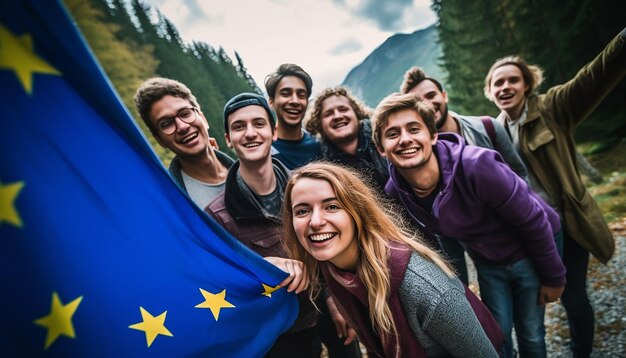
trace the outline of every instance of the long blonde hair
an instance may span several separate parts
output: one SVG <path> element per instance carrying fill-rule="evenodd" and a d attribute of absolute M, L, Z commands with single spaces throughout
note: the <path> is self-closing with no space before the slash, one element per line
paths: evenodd
<path fill-rule="evenodd" d="M 320 269 L 317 261 L 304 248 L 299 242 L 293 227 L 293 211 L 291 193 L 295 184 L 302 178 L 325 180 L 333 187 L 337 199 L 343 208 L 351 217 L 354 223 L 355 233 L 359 251 L 356 271 L 367 289 L 370 320 L 374 329 L 385 342 L 387 338 L 398 333 L 387 300 L 390 294 L 390 275 L 387 261 L 390 242 L 398 242 L 408 245 L 425 258 L 433 262 L 451 277 L 455 274 L 445 261 L 433 250 L 423 244 L 419 236 L 408 231 L 402 222 L 393 218 L 398 216 L 389 201 L 376 194 L 361 178 L 359 174 L 351 169 L 330 163 L 316 162 L 302 167 L 294 171 L 286 187 L 283 210 L 284 240 L 291 258 L 300 260 L 305 264 L 311 284 L 310 290 L 311 300 L 315 299 L 321 289 L 319 279 Z"/>

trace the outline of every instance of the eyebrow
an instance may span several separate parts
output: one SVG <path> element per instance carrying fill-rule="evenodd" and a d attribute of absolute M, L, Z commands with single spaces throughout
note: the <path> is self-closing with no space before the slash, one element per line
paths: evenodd
<path fill-rule="evenodd" d="M 187 109 L 191 109 L 195 107 L 182 107 L 176 111 L 174 115 L 165 115 L 155 119 L 156 122 L 160 122 L 162 120 L 167 119 L 171 119 L 178 115 L 181 111 Z"/>
<path fill-rule="evenodd" d="M 335 197 L 330 197 L 325 199 L 324 200 L 323 198 L 322 203 L 325 203 L 333 201 L 337 201 L 339 200 Z M 298 203 L 291 206 L 294 208 L 299 206 L 304 205 L 308 206 L 310 204 L 306 203 Z"/>
<path fill-rule="evenodd" d="M 407 127 L 412 125 L 416 125 L 420 127 L 424 126 L 417 120 L 412 120 L 402 125 L 398 125 L 386 128 L 383 132 L 384 133 L 388 132 L 388 131 L 404 127 Z"/>

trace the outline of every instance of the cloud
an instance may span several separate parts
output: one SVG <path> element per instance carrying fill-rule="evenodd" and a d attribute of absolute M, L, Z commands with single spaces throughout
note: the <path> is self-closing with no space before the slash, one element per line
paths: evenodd
<path fill-rule="evenodd" d="M 358 51 L 363 48 L 363 44 L 356 39 L 352 38 L 347 38 L 349 39 L 345 39 L 341 42 L 328 51 L 328 55 L 329 54 L 333 56 L 339 56 L 353 53 Z"/>
<path fill-rule="evenodd" d="M 404 27 L 404 14 L 412 9 L 413 5 L 413 0 L 388 0 L 383 2 L 375 0 L 364 0 L 357 6 L 357 13 L 364 17 L 374 21 L 377 24 L 378 28 L 384 31 L 391 31 L 402 30 Z"/>
<path fill-rule="evenodd" d="M 331 0 L 338 7 L 344 9 L 351 13 L 353 17 L 367 20 L 374 24 L 379 30 L 387 32 L 396 32 L 411 31 L 427 26 L 433 22 L 433 17 L 430 9 L 428 0 L 389 0 L 385 1 L 371 0 Z"/>

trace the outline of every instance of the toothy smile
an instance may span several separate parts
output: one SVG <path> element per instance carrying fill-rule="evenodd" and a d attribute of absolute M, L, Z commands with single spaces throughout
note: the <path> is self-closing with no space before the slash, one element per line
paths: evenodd
<path fill-rule="evenodd" d="M 332 238 L 338 234 L 336 233 L 321 233 L 319 234 L 313 234 L 309 235 L 309 239 L 312 241 L 317 242 L 323 242 L 328 240 Z"/>
<path fill-rule="evenodd" d="M 336 129 L 341 127 L 349 125 L 347 121 L 342 121 L 340 122 L 334 123 L 332 126 L 333 129 Z"/>
<path fill-rule="evenodd" d="M 289 114 L 296 115 L 302 114 L 301 113 L 301 111 L 297 109 L 285 109 L 285 112 Z"/>
<path fill-rule="evenodd" d="M 194 133 L 182 138 L 181 143 L 186 144 L 192 141 L 198 137 L 198 133 Z"/>
<path fill-rule="evenodd" d="M 405 154 L 412 154 L 417 153 L 418 149 L 414 148 L 409 148 L 397 152 L 397 153 L 402 155 Z"/>
<path fill-rule="evenodd" d="M 252 143 L 248 143 L 244 144 L 244 147 L 249 148 L 251 148 L 256 147 L 261 145 L 261 143 L 257 142 L 250 142 Z"/>

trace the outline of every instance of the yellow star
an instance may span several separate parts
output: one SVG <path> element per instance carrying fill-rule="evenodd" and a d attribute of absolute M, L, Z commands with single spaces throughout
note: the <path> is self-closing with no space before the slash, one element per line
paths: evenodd
<path fill-rule="evenodd" d="M 62 334 L 70 338 L 75 338 L 74 328 L 72 322 L 72 318 L 75 312 L 82 300 L 83 296 L 78 297 L 66 305 L 62 304 L 57 293 L 53 292 L 52 296 L 51 311 L 49 315 L 35 320 L 34 323 L 48 329 L 45 345 L 45 350 Z"/>
<path fill-rule="evenodd" d="M 15 200 L 25 183 L 21 181 L 10 184 L 4 185 L 0 182 L 0 227 L 3 220 L 18 227 L 22 227 L 22 223 L 19 215 L 14 205 Z"/>
<path fill-rule="evenodd" d="M 140 310 L 142 318 L 142 322 L 134 324 L 129 326 L 129 328 L 144 331 L 146 336 L 147 346 L 150 347 L 153 342 L 159 334 L 172 337 L 173 335 L 164 325 L 166 317 L 167 311 L 165 311 L 161 314 L 155 317 L 150 314 L 147 310 L 140 306 Z"/>
<path fill-rule="evenodd" d="M 226 293 L 226 289 L 217 294 L 213 294 L 207 291 L 200 288 L 201 293 L 205 299 L 205 301 L 195 306 L 197 308 L 209 308 L 213 314 L 216 321 L 218 320 L 221 308 L 232 308 L 236 307 L 225 299 Z"/>
<path fill-rule="evenodd" d="M 271 294 L 276 291 L 280 289 L 281 287 L 278 285 L 274 287 L 269 286 L 263 283 L 262 284 L 264 291 L 262 294 L 263 295 L 271 298 Z"/>
<path fill-rule="evenodd" d="M 25 90 L 28 94 L 32 94 L 32 78 L 33 73 L 45 73 L 49 74 L 60 75 L 58 71 L 43 60 L 34 53 L 32 39 L 28 34 L 17 37 L 1 24 L 0 26 L 0 68 L 5 68 L 14 71 Z"/>

